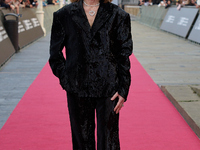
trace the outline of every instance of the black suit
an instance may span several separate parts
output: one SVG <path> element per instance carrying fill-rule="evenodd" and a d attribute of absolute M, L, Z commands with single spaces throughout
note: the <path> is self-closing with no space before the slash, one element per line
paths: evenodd
<path fill-rule="evenodd" d="M 120 95 L 126 99 L 128 93 L 130 82 L 130 75 L 129 70 L 130 68 L 129 57 L 132 53 L 132 43 L 130 27 L 130 18 L 128 14 L 111 3 L 101 3 L 94 23 L 91 29 L 83 10 L 81 0 L 80 2 L 71 4 L 54 13 L 54 18 L 52 30 L 50 53 L 50 57 L 49 61 L 54 74 L 60 79 L 60 83 L 64 89 L 70 92 L 75 93 L 81 97 L 99 97 L 112 96 L 117 90 Z M 66 61 L 61 52 L 64 45 L 66 49 Z"/>
<path fill-rule="evenodd" d="M 63 7 L 63 8 L 54 13 L 54 18 L 52 27 L 50 51 L 50 57 L 49 62 L 53 72 L 60 80 L 60 84 L 67 92 L 80 98 L 90 97 L 91 98 L 111 98 L 117 90 L 119 94 L 126 99 L 128 94 L 131 79 L 129 70 L 130 66 L 129 57 L 132 53 L 132 43 L 130 23 L 130 15 L 114 4 L 101 2 L 94 22 L 91 29 L 83 8 L 82 0 L 75 2 Z M 62 50 L 64 46 L 66 49 L 66 59 L 63 57 Z M 70 98 L 73 96 L 68 96 L 68 102 Z"/>

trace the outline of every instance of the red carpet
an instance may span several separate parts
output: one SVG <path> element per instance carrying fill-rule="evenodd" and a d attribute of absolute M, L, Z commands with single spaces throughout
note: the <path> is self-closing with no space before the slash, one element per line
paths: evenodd
<path fill-rule="evenodd" d="M 156 84 L 152 80 L 134 56 L 131 56 L 132 68 L 131 67 L 132 77 L 132 83 L 128 100 L 122 110 L 120 116 L 120 133 L 121 149 L 124 150 L 200 150 L 200 142 L 198 138 L 171 103 L 164 95 Z M 58 80 L 53 76 L 49 67 L 47 64 L 40 73 L 33 83 L 29 88 L 9 118 L 3 127 L 0 131 L 0 150 L 72 150 L 70 127 L 65 93 L 58 84 Z"/>

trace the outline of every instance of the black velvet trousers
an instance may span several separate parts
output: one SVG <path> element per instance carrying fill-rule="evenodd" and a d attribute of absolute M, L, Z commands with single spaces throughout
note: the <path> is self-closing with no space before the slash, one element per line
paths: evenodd
<path fill-rule="evenodd" d="M 72 137 L 73 146 L 73 150 L 94 150 L 96 149 L 95 142 L 95 111 L 96 109 L 97 123 L 97 150 L 120 150 L 119 137 L 119 129 L 118 125 L 119 119 L 119 114 L 114 113 L 114 108 L 117 103 L 117 99 L 113 101 L 110 100 L 110 96 L 109 98 L 105 98 L 77 97 L 76 95 L 69 93 L 67 93 L 68 105 L 69 112 L 71 125 Z"/>

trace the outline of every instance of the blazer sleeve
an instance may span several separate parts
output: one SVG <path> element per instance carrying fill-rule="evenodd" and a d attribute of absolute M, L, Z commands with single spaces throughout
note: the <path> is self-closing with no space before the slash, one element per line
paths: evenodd
<path fill-rule="evenodd" d="M 54 75 L 61 79 L 64 73 L 65 67 L 65 59 L 63 55 L 62 51 L 64 47 L 65 34 L 64 29 L 62 25 L 56 12 L 54 12 L 53 17 L 53 22 L 51 32 L 50 49 L 50 54 L 49 63 Z"/>
<path fill-rule="evenodd" d="M 118 71 L 119 85 L 118 92 L 125 100 L 126 101 L 129 90 L 130 85 L 131 81 L 130 68 L 130 62 L 129 57 L 132 53 L 133 45 L 131 31 L 130 15 L 126 13 L 126 15 L 122 20 L 119 25 L 117 31 L 117 44 L 120 44 L 117 46 L 119 46 L 117 54 Z"/>

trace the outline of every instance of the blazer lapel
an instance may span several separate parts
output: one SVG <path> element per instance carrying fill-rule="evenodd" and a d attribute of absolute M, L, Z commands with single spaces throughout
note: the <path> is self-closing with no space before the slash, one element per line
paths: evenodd
<path fill-rule="evenodd" d="M 72 20 L 81 28 L 82 28 L 83 31 L 86 32 L 87 36 L 89 36 L 91 38 L 90 26 L 84 11 L 83 6 L 82 0 L 78 1 L 80 2 L 74 2 L 72 7 L 71 12 Z"/>
<path fill-rule="evenodd" d="M 72 19 L 79 27 L 83 29 L 84 32 L 86 32 L 87 36 L 91 39 L 95 36 L 96 32 L 103 26 L 105 22 L 109 19 L 112 14 L 112 5 L 111 5 L 108 3 L 103 3 L 101 0 L 100 5 L 100 6 L 97 13 L 96 17 L 92 26 L 92 30 L 93 34 L 91 36 L 91 33 L 90 26 L 85 13 L 83 7 L 83 0 L 78 1 L 80 2 L 74 2 L 72 7 L 71 12 Z"/>
<path fill-rule="evenodd" d="M 110 17 L 111 17 L 112 13 L 112 5 L 108 4 L 110 3 L 105 3 L 101 2 L 100 5 L 100 6 L 95 19 L 92 27 L 93 35 L 93 37 L 91 38 L 93 38 L 98 30 L 103 26 L 105 22 L 107 22 Z"/>

